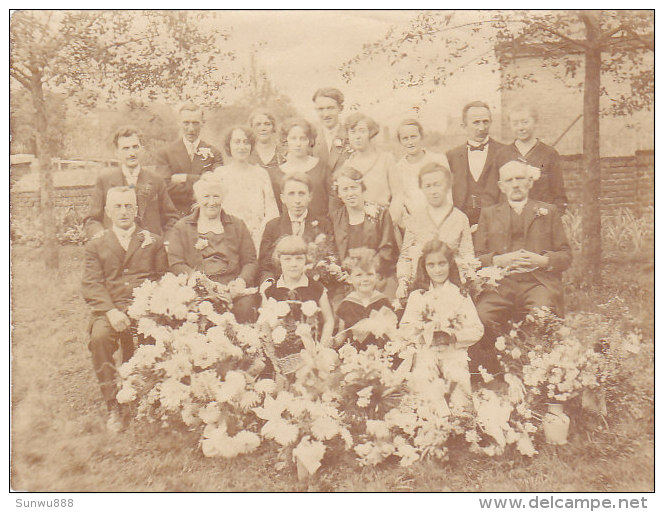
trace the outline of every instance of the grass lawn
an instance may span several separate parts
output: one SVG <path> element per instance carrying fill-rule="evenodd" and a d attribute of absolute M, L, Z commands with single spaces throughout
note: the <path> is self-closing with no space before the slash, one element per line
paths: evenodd
<path fill-rule="evenodd" d="M 277 472 L 275 451 L 263 447 L 256 453 L 231 460 L 205 458 L 197 447 L 198 437 L 190 433 L 164 431 L 133 423 L 125 433 L 111 437 L 105 430 L 104 407 L 87 348 L 88 309 L 78 292 L 84 251 L 79 247 L 62 247 L 60 274 L 52 275 L 42 269 L 39 250 L 15 246 L 12 251 L 12 363 L 11 488 L 18 490 L 41 491 L 393 491 L 623 491 L 642 492 L 654 490 L 654 415 L 652 407 L 635 416 L 610 417 L 606 426 L 581 430 L 572 424 L 569 444 L 559 447 L 544 445 L 532 460 L 511 451 L 494 459 L 451 449 L 448 462 L 423 461 L 407 468 L 390 465 L 359 469 L 349 458 L 320 469 L 309 484 L 299 484 L 293 467 Z M 653 338 L 654 284 L 650 253 L 631 262 L 608 260 L 604 269 L 606 286 L 601 289 L 568 289 L 569 309 L 587 309 L 620 293 L 631 304 L 634 322 L 640 324 L 646 338 Z M 645 374 L 651 379 L 653 361 L 648 359 Z"/>

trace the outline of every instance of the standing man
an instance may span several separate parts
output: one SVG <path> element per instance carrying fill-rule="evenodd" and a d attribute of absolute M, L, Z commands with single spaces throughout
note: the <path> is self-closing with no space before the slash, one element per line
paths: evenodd
<path fill-rule="evenodd" d="M 475 241 L 475 252 L 483 266 L 496 266 L 505 269 L 507 275 L 499 281 L 498 288 L 481 293 L 477 303 L 477 311 L 485 329 L 485 336 L 468 351 L 475 368 L 481 364 L 494 373 L 497 368 L 494 344 L 496 337 L 511 319 L 519 320 L 532 308 L 546 306 L 559 315 L 563 314 L 563 293 L 562 272 L 571 265 L 571 252 L 558 209 L 555 205 L 531 199 L 528 196 L 533 185 L 532 172 L 537 170 L 522 161 L 510 161 L 502 166 L 499 172 L 500 180 L 498 184 L 508 201 L 482 209 Z"/>
<path fill-rule="evenodd" d="M 179 118 L 183 136 L 161 149 L 157 155 L 157 172 L 167 183 L 170 196 L 181 217 L 191 213 L 191 208 L 194 202 L 193 191 L 193 185 L 204 172 L 212 171 L 217 167 L 223 165 L 222 153 L 216 148 L 200 139 L 200 133 L 204 122 L 203 113 L 199 106 L 188 102 L 179 109 Z"/>
<path fill-rule="evenodd" d="M 88 213 L 84 221 L 87 237 L 91 239 L 100 234 L 104 228 L 111 228 L 110 219 L 105 214 L 106 197 L 109 189 L 120 186 L 127 186 L 135 190 L 137 201 L 136 221 L 139 226 L 152 232 L 161 235 L 173 226 L 178 219 L 178 214 L 169 196 L 165 183 L 158 175 L 141 167 L 140 158 L 143 149 L 141 143 L 138 130 L 132 126 L 126 126 L 118 129 L 115 134 L 113 140 L 120 166 L 104 172 L 99 175 L 94 188 Z"/>
<path fill-rule="evenodd" d="M 313 102 L 321 123 L 317 128 L 317 135 L 312 153 L 328 165 L 331 175 L 347 158 L 349 154 L 349 144 L 346 130 L 338 117 L 343 109 L 344 97 L 341 91 L 335 88 L 320 88 L 313 94 Z"/>
<path fill-rule="evenodd" d="M 167 256 L 161 237 L 147 230 L 142 230 L 136 225 L 137 201 L 135 190 L 126 186 L 109 188 L 106 195 L 104 208 L 107 216 L 111 221 L 111 229 L 102 231 L 100 236 L 90 241 L 86 246 L 84 274 L 82 280 L 82 296 L 92 308 L 92 317 L 89 328 L 90 340 L 88 347 L 91 353 L 94 367 L 108 411 L 107 427 L 112 433 L 121 430 L 123 425 L 118 403 L 116 399 L 117 389 L 115 378 L 117 374 L 113 357 L 114 352 L 121 346 L 123 363 L 129 360 L 134 350 L 133 338 L 130 328 L 131 322 L 126 313 L 132 299 L 133 290 L 146 280 L 159 278 L 168 268 Z"/>
<path fill-rule="evenodd" d="M 507 146 L 496 141 L 489 136 L 489 130 L 492 122 L 490 108 L 485 102 L 475 101 L 464 106 L 462 112 L 462 126 L 465 130 L 468 138 L 466 143 L 447 152 L 447 157 L 453 176 L 453 201 L 455 206 L 465 213 L 471 226 L 478 223 L 481 208 L 495 204 L 501 200 L 501 194 L 498 184 L 498 170 L 505 157 Z"/>

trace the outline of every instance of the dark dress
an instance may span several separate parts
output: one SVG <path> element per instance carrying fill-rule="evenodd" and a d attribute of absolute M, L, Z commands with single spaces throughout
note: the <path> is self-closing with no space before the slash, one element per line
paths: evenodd
<path fill-rule="evenodd" d="M 344 329 L 348 329 L 361 320 L 370 317 L 372 311 L 377 311 L 384 307 L 392 310 L 391 304 L 388 298 L 381 293 L 376 293 L 369 303 L 366 306 L 351 293 L 342 301 L 337 310 L 337 315 L 344 324 Z M 370 345 L 376 345 L 382 348 L 385 342 L 383 339 L 376 339 L 374 335 L 370 333 L 363 340 L 359 340 L 356 336 L 352 335 L 347 336 L 347 341 L 358 350 L 366 349 Z"/>
<path fill-rule="evenodd" d="M 331 188 L 331 175 L 328 166 L 320 159 L 317 164 L 305 173 L 308 176 L 311 183 L 311 201 L 309 205 L 309 212 L 314 216 L 319 216 L 324 217 L 328 215 L 329 192 Z M 282 171 L 280 167 L 267 168 L 271 180 L 276 201 L 280 213 L 284 212 L 280 197 L 284 178 L 288 175 Z"/>
<path fill-rule="evenodd" d="M 308 285 L 298 287 L 292 290 L 288 288 L 279 286 L 274 281 L 265 292 L 265 297 L 280 301 L 288 301 L 291 310 L 283 319 L 283 325 L 288 333 L 285 340 L 274 348 L 274 354 L 278 360 L 277 365 L 284 363 L 281 369 L 284 373 L 292 373 L 299 363 L 297 359 L 292 360 L 303 348 L 302 340 L 295 332 L 297 323 L 305 321 L 305 316 L 302 312 L 302 304 L 308 301 L 313 301 L 318 305 L 325 291 L 325 287 L 316 281 L 308 279 Z M 317 317 L 318 331 L 323 327 L 318 313 Z M 317 332 L 317 339 L 321 332 Z"/>

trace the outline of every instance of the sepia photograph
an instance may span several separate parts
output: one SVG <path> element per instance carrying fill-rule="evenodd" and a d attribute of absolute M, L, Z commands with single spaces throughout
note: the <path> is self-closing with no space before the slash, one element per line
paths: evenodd
<path fill-rule="evenodd" d="M 655 488 L 655 305 L 654 10 L 9 10 L 9 491 L 33 493 L 198 493 L 206 492 L 297 493 L 451 493 L 474 498 L 465 508 L 499 510 L 501 494 L 527 493 L 511 508 L 546 508 L 543 500 L 585 493 L 602 493 L 604 508 L 623 508 L 620 499 L 639 509 Z M 49 507 L 76 508 L 70 494 Z"/>

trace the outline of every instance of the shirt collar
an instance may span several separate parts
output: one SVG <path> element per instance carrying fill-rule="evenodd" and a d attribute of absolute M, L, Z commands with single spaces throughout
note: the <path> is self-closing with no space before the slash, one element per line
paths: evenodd
<path fill-rule="evenodd" d="M 199 136 L 194 142 L 189 142 L 184 135 L 182 139 L 186 147 L 196 150 L 197 149 L 199 145 L 201 140 Z"/>
<path fill-rule="evenodd" d="M 126 239 L 131 237 L 136 230 L 136 224 L 134 224 L 129 228 L 125 230 L 114 225 L 113 224 L 112 229 L 116 236 L 120 239 Z"/>
<path fill-rule="evenodd" d="M 122 169 L 122 173 L 128 178 L 129 178 L 137 179 L 139 172 L 140 174 L 141 168 L 140 164 L 136 166 L 134 170 L 133 171 L 127 167 L 123 164 L 121 167 Z"/>
<path fill-rule="evenodd" d="M 305 210 L 301 216 L 297 217 L 293 217 L 290 213 L 290 211 L 288 211 L 288 216 L 291 222 L 304 222 L 308 214 L 308 210 Z"/>
<path fill-rule="evenodd" d="M 508 200 L 508 202 L 510 206 L 517 214 L 521 214 L 526 205 L 527 201 L 527 197 L 525 200 L 519 201 Z"/>
<path fill-rule="evenodd" d="M 210 232 L 217 234 L 224 234 L 224 229 L 223 224 L 220 218 L 211 220 L 206 218 L 202 215 L 199 215 L 197 223 L 197 229 L 199 233 L 204 234 Z"/>
<path fill-rule="evenodd" d="M 450 282 L 449 278 L 448 278 L 441 288 L 436 288 L 434 287 L 433 282 L 430 282 L 429 290 L 427 291 L 434 292 L 441 290 L 446 290 L 451 288 L 452 287 L 457 287 L 452 283 Z"/>
<path fill-rule="evenodd" d="M 348 294 L 344 300 L 349 300 L 356 303 L 366 307 L 376 302 L 381 299 L 386 297 L 384 294 L 376 290 L 375 289 L 371 296 L 366 302 L 357 292 L 353 291 Z"/>
<path fill-rule="evenodd" d="M 298 282 L 294 288 L 290 288 L 286 285 L 282 275 L 277 279 L 276 285 L 277 287 L 293 289 L 302 287 L 306 287 L 309 285 L 309 281 L 307 275 L 303 273 L 303 274 Z"/>
<path fill-rule="evenodd" d="M 467 140 L 467 145 L 470 146 L 476 147 L 480 146 L 485 145 L 487 144 L 489 140 L 489 136 L 488 136 L 481 142 Z"/>

